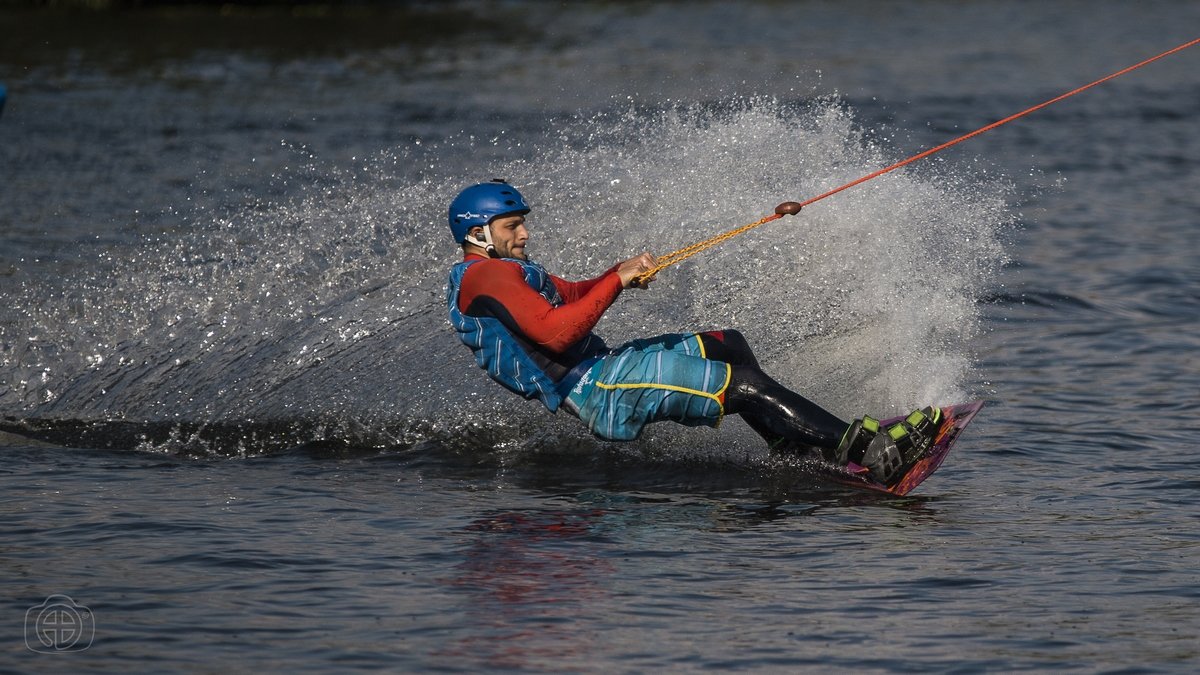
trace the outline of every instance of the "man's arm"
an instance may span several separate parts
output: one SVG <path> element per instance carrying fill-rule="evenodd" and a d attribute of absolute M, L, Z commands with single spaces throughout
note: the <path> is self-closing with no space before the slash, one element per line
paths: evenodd
<path fill-rule="evenodd" d="M 554 307 L 525 282 L 523 271 L 518 264 L 496 259 L 482 261 L 471 266 L 464 275 L 459 300 L 459 310 L 469 316 L 490 316 L 498 319 L 511 331 L 554 353 L 562 353 L 587 336 L 603 314 L 616 298 L 625 285 L 616 268 L 596 279 L 581 283 L 586 285 L 586 293 L 575 294 L 562 305 Z"/>
<path fill-rule="evenodd" d="M 550 278 L 565 301 L 569 303 L 574 302 L 585 296 L 595 285 L 599 283 L 607 276 L 616 272 L 618 266 L 614 265 L 613 267 L 593 279 L 577 281 L 567 281 L 551 274 Z"/>
<path fill-rule="evenodd" d="M 582 297 L 588 293 L 594 285 L 598 283 L 608 275 L 616 273 L 621 280 L 622 288 L 630 287 L 634 278 L 654 268 L 657 264 L 656 258 L 648 253 L 644 253 L 615 265 L 600 276 L 594 279 L 575 282 L 570 282 L 554 276 L 549 276 L 565 301 L 571 302 Z M 645 281 L 643 287 L 653 281 L 652 278 Z"/>

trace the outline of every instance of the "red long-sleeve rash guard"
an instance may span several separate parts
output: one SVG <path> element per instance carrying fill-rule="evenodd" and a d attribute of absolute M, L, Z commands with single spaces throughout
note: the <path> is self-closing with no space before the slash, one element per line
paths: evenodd
<path fill-rule="evenodd" d="M 466 270 L 462 280 L 458 304 L 460 312 L 469 316 L 493 316 L 503 322 L 509 330 L 527 339 L 539 348 L 554 354 L 561 354 L 586 337 L 623 288 L 615 266 L 595 279 L 571 282 L 549 275 L 565 303 L 555 307 L 526 283 L 522 269 L 518 264 L 500 259 L 491 259 L 478 255 L 467 255 L 465 261 L 481 260 Z"/>

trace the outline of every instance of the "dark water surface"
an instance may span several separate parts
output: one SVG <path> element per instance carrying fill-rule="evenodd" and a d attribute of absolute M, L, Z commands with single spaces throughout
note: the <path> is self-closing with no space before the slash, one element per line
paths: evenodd
<path fill-rule="evenodd" d="M 446 3 L 348 11 L 187 9 L 96 15 L 0 10 L 0 81 L 9 93 L 0 121 L 0 655 L 0 671 L 153 672 L 423 670 L 645 671 L 738 670 L 1194 672 L 1200 665 L 1200 450 L 1200 242 L 1200 51 L 1187 51 L 739 238 L 662 274 L 650 291 L 622 296 L 598 328 L 611 342 L 659 332 L 732 326 L 745 332 L 772 373 L 844 417 L 978 398 L 989 401 L 944 467 L 908 498 L 889 498 L 822 484 L 800 465 L 768 456 L 738 419 L 716 431 L 655 428 L 634 445 L 607 445 L 491 384 L 452 337 L 442 309 L 445 271 L 456 257 L 442 221 L 446 201 L 463 185 L 500 174 L 520 185 L 533 200 L 531 256 L 569 277 L 582 277 L 645 248 L 661 254 L 806 198 L 1198 36 L 1200 4 L 1187 2 L 927 2 L 675 3 Z"/>

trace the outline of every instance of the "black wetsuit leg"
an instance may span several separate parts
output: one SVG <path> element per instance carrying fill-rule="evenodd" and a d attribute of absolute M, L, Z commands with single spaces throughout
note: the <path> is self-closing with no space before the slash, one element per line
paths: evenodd
<path fill-rule="evenodd" d="M 836 448 L 849 425 L 811 401 L 781 385 L 763 372 L 744 337 L 738 331 L 729 330 L 701 334 L 707 358 L 728 362 L 732 368 L 730 383 L 726 391 L 725 402 L 727 412 L 741 415 L 748 424 L 773 447 L 785 445 L 792 449 L 822 451 Z"/>
<path fill-rule="evenodd" d="M 725 399 L 727 412 L 738 414 L 760 435 L 775 447 L 782 438 L 790 446 L 805 450 L 832 450 L 836 448 L 849 424 L 807 399 L 776 382 L 756 366 L 734 366 Z"/>
<path fill-rule="evenodd" d="M 747 340 L 739 331 L 731 329 L 700 333 L 699 336 L 704 348 L 706 358 L 720 361 L 734 365 L 747 365 L 758 366 L 757 360 Z"/>

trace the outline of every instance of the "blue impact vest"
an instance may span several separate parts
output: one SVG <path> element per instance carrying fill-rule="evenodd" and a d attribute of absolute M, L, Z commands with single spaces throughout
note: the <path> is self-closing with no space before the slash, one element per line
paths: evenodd
<path fill-rule="evenodd" d="M 458 303 L 463 276 L 471 265 L 483 261 L 473 260 L 456 264 L 451 270 L 448 285 L 448 299 L 449 318 L 461 341 L 473 350 L 477 364 L 487 372 L 489 376 L 510 390 L 527 398 L 537 398 L 552 412 L 557 411 L 564 399 L 558 391 L 558 384 L 544 372 L 529 354 L 520 346 L 500 320 L 490 317 L 466 316 L 459 311 Z M 526 282 L 553 306 L 559 306 L 564 302 L 548 273 L 537 263 L 515 259 L 504 259 L 521 266 Z"/>

